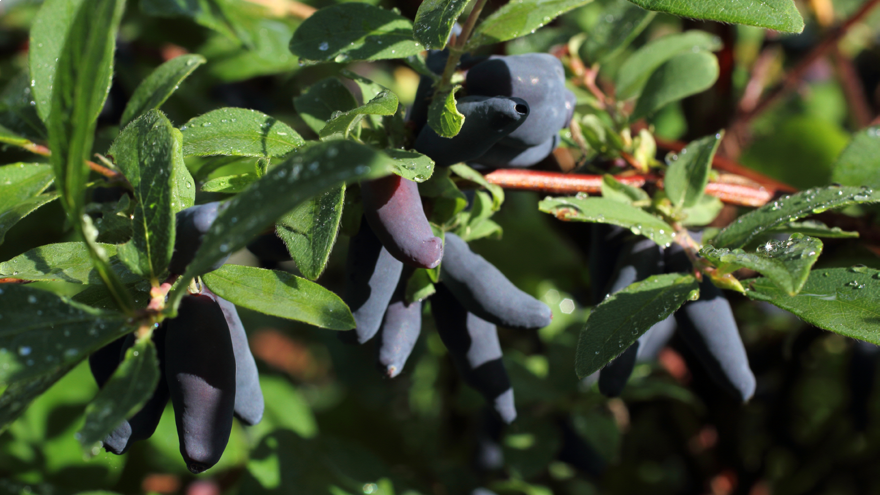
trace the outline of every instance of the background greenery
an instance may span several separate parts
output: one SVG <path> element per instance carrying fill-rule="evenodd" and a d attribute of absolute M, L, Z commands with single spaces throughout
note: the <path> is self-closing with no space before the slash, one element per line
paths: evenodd
<path fill-rule="evenodd" d="M 759 387 L 748 405 L 737 406 L 710 382 L 685 346 L 676 339 L 657 365 L 640 365 L 621 399 L 607 399 L 578 383 L 573 371 L 575 344 L 589 310 L 588 225 L 563 224 L 537 211 L 538 194 L 509 191 L 502 209 L 494 218 L 503 228 L 503 240 L 479 240 L 472 245 L 515 283 L 554 308 L 554 324 L 537 332 L 501 331 L 506 360 L 521 417 L 494 439 L 503 451 L 503 464 L 489 468 L 477 461 L 479 442 L 489 440 L 494 428 L 479 396 L 460 382 L 428 317 L 422 337 L 402 376 L 388 381 L 375 371 L 374 346 L 343 346 L 334 333 L 240 309 L 260 370 L 267 411 L 262 424 L 246 430 L 237 424 L 220 465 L 195 478 L 180 460 L 170 404 L 156 434 L 120 458 L 104 452 L 86 461 L 75 434 L 83 426 L 83 411 L 98 389 L 83 363 L 40 398 L 0 438 L 0 493 L 73 493 L 99 489 L 122 493 L 383 493 L 462 494 L 482 486 L 499 493 L 546 494 L 640 493 L 857 494 L 880 491 L 880 396 L 871 394 L 869 428 L 859 432 L 852 422 L 848 339 L 808 326 L 774 307 L 731 295 Z M 332 64 L 300 67 L 287 45 L 299 21 L 284 10 L 276 11 L 235 1 L 237 25 L 217 26 L 211 16 L 192 19 L 144 16 L 158 0 L 129 1 L 117 44 L 114 84 L 99 121 L 96 149 L 107 149 L 115 136 L 125 103 L 139 83 L 159 64 L 184 52 L 202 54 L 207 60 L 162 107 L 174 126 L 224 105 L 264 111 L 310 138 L 315 134 L 295 112 L 292 100 L 311 85 L 343 68 Z M 880 10 L 849 30 L 836 53 L 812 65 L 795 92 L 753 120 L 738 147 L 721 151 L 747 166 L 802 189 L 830 182 L 833 162 L 863 123 L 880 112 Z M 862 0 L 811 0 L 797 3 L 808 25 L 801 35 L 782 35 L 758 28 L 692 21 L 659 13 L 629 46 L 603 54 L 608 39 L 587 50 L 610 78 L 630 52 L 663 34 L 697 28 L 718 35 L 725 45 L 718 54 L 721 76 L 710 90 L 667 107 L 652 119 L 660 138 L 690 141 L 728 126 L 763 53 L 768 87 L 778 81 L 838 23 L 862 5 Z M 570 12 L 536 34 L 489 47 L 497 53 L 544 51 L 580 32 L 599 40 L 603 24 L 626 1 L 602 0 Z M 0 87 L 11 87 L 27 77 L 28 29 L 41 3 L 5 0 L 0 6 Z M 65 226 L 62 206 L 55 201 L 10 229 L 0 249 L 0 262 L 43 244 L 76 240 Z M 412 102 L 419 76 L 403 63 L 381 61 L 349 64 L 348 68 L 392 89 L 404 103 Z M 880 269 L 873 240 L 828 239 L 817 268 L 846 267 L 858 263 Z M 319 283 L 340 294 L 346 243 L 343 237 Z M 202 179 L 253 171 L 254 160 L 236 160 Z M 2 149 L 4 163 L 34 160 L 32 155 L 10 146 Z M 414 19 L 418 1 L 381 2 Z M 232 256 L 231 264 L 257 265 L 257 259 L 245 250 Z M 72 294 L 80 288 L 56 283 L 52 290 Z M 871 208 L 851 208 L 851 214 L 873 218 Z M 186 163 L 195 172 L 206 162 L 194 157 Z M 198 203 L 223 196 L 199 192 Z M 853 100 L 852 84 L 864 92 L 861 100 Z"/>

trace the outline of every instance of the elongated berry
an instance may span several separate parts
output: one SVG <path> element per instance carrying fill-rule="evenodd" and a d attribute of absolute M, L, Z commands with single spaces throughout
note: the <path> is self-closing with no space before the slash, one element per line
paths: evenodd
<path fill-rule="evenodd" d="M 552 319 L 552 312 L 548 306 L 517 288 L 496 268 L 481 256 L 472 252 L 466 242 L 454 234 L 447 233 L 445 253 L 441 267 L 441 281 L 468 311 L 489 322 L 511 328 L 540 328 L 548 325 Z"/>
<path fill-rule="evenodd" d="M 447 348 L 455 366 L 466 383 L 483 395 L 503 421 L 509 424 L 516 418 L 516 412 L 511 384 L 502 360 L 502 353 L 495 325 L 467 311 L 450 291 L 441 283 L 436 286 L 437 292 L 431 299 L 432 311 L 436 324 L 438 333 Z"/>
<path fill-rule="evenodd" d="M 181 453 L 190 471 L 200 473 L 216 464 L 222 455 L 228 441 L 232 425 L 236 393 L 236 362 L 229 329 L 222 311 L 217 303 L 206 295 L 188 295 L 181 301 L 177 318 L 168 321 L 166 340 L 166 374 L 177 425 Z"/>
<path fill-rule="evenodd" d="M 438 265 L 442 257 L 443 249 L 443 240 L 435 236 L 427 220 L 416 183 L 396 175 L 391 175 L 383 178 L 363 182 L 361 186 L 364 214 L 372 229 L 390 254 L 402 262 L 417 268 L 432 268 Z"/>
<path fill-rule="evenodd" d="M 447 166 L 462 162 L 477 160 L 494 145 L 526 122 L 530 112 L 528 104 L 523 99 L 506 97 L 468 96 L 458 100 L 457 109 L 466 118 L 459 133 L 451 138 L 442 137 L 434 132 L 430 126 L 423 127 L 414 144 L 415 150 L 428 156 L 439 166 Z"/>
<path fill-rule="evenodd" d="M 264 411 L 264 399 L 260 385 L 257 365 L 249 347 L 246 332 L 234 304 L 205 289 L 205 293 L 214 299 L 222 311 L 229 329 L 235 357 L 236 373 L 236 391 L 234 412 L 236 417 L 248 426 L 256 425 L 261 421 Z"/>
<path fill-rule="evenodd" d="M 404 270 L 394 294 L 384 316 L 380 333 L 379 360 L 380 367 L 389 378 L 396 377 L 402 370 L 420 335 L 422 319 L 422 302 L 407 303 L 405 298 L 406 286 L 411 270 Z"/>
<path fill-rule="evenodd" d="M 352 237 L 349 247 L 346 269 L 346 281 L 343 299 L 352 311 L 356 324 L 355 331 L 341 333 L 344 339 L 355 340 L 360 343 L 364 343 L 371 339 L 379 330 L 386 310 L 395 290 L 403 270 L 403 264 L 390 254 L 369 226 L 368 222 L 362 221 L 358 233 Z"/>

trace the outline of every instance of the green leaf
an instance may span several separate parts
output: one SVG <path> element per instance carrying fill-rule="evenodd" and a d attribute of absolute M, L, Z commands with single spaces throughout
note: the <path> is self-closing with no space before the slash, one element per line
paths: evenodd
<path fill-rule="evenodd" d="M 630 204 L 637 201 L 649 201 L 650 197 L 643 189 L 619 182 L 611 174 L 604 174 L 601 189 L 602 198 L 621 203 Z"/>
<path fill-rule="evenodd" d="M 645 85 L 631 117 L 632 121 L 652 114 L 668 104 L 709 89 L 717 80 L 719 73 L 718 61 L 713 54 L 703 51 L 680 53 L 666 61 L 652 73 Z"/>
<path fill-rule="evenodd" d="M 830 227 L 821 222 L 812 220 L 808 220 L 801 222 L 788 222 L 768 230 L 768 234 L 786 233 L 789 234 L 797 233 L 812 237 L 829 238 L 858 238 L 860 233 L 852 231 L 845 231 L 838 227 Z"/>
<path fill-rule="evenodd" d="M 489 183 L 482 174 L 465 164 L 456 164 L 449 167 L 451 171 L 460 177 L 475 183 L 487 189 L 492 196 L 493 200 L 493 211 L 497 211 L 505 200 L 504 189 L 497 185 Z"/>
<path fill-rule="evenodd" d="M 100 450 L 100 442 L 125 420 L 133 416 L 149 400 L 157 386 L 160 378 L 159 365 L 156 349 L 151 339 L 147 337 L 136 341 L 134 345 L 126 351 L 124 359 L 116 370 L 85 410 L 85 424 L 79 432 L 79 439 L 87 455 L 96 455 Z"/>
<path fill-rule="evenodd" d="M 454 232 L 467 242 L 487 237 L 493 237 L 500 238 L 503 231 L 500 225 L 489 219 L 497 209 L 494 206 L 492 198 L 489 193 L 482 191 L 476 191 L 470 211 L 463 212 L 459 215 L 460 224 Z"/>
<path fill-rule="evenodd" d="M 457 109 L 455 97 L 455 93 L 461 86 L 454 86 L 451 91 L 445 92 L 439 92 L 435 94 L 429 106 L 428 119 L 428 123 L 433 130 L 440 136 L 448 138 L 452 138 L 459 133 L 464 122 L 465 117 Z"/>
<path fill-rule="evenodd" d="M 249 46 L 243 46 L 241 42 L 222 35 L 215 35 L 208 39 L 206 43 L 199 47 L 199 52 L 212 62 L 206 68 L 209 75 L 223 82 L 237 82 L 260 76 L 270 75 L 296 71 L 299 67 L 297 58 L 288 50 L 287 46 L 299 21 L 293 18 L 281 18 L 267 17 L 265 7 L 249 2 L 237 2 L 233 5 L 237 31 L 242 39 L 246 39 Z"/>
<path fill-rule="evenodd" d="M 405 296 L 406 302 L 411 303 L 421 301 L 436 293 L 436 289 L 430 275 L 430 270 L 421 268 L 415 270 L 407 281 Z"/>
<path fill-rule="evenodd" d="M 178 87 L 180 83 L 190 75 L 195 69 L 207 60 L 201 55 L 187 54 L 175 58 L 164 63 L 156 69 L 138 85 L 128 102 L 121 118 L 120 127 L 123 128 L 149 110 L 158 109 Z"/>
<path fill-rule="evenodd" d="M 136 202 L 133 216 L 131 240 L 118 248 L 118 256 L 133 272 L 155 281 L 166 270 L 173 251 L 175 235 L 175 224 L 171 190 L 175 143 L 172 123 L 159 111 L 154 109 L 149 111 L 125 128 L 108 151 L 115 159 L 117 165 L 132 186 Z"/>
<path fill-rule="evenodd" d="M 521 2 L 512 2 L 505 5 L 486 18 L 477 28 L 467 46 L 468 51 L 478 46 L 501 42 L 527 35 L 542 27 L 563 13 L 591 2 L 593 0 L 525 0 Z"/>
<path fill-rule="evenodd" d="M 321 130 L 320 135 L 321 139 L 347 139 L 361 121 L 365 115 L 392 115 L 397 111 L 398 105 L 398 98 L 392 91 L 386 90 L 378 94 L 364 105 L 331 118 Z"/>
<path fill-rule="evenodd" d="M 680 223 L 687 227 L 695 227 L 707 225 L 715 220 L 720 213 L 724 206 L 723 202 L 714 196 L 703 195 L 696 205 L 682 210 L 685 217 Z"/>
<path fill-rule="evenodd" d="M 0 245 L 5 239 L 6 233 L 22 219 L 40 207 L 58 198 L 57 193 L 53 192 L 37 196 L 19 203 L 6 211 L 0 212 Z"/>
<path fill-rule="evenodd" d="M 420 5 L 415 18 L 413 28 L 415 39 L 420 42 L 428 49 L 441 49 L 445 47 L 456 21 L 468 4 L 468 0 L 424 0 Z"/>
<path fill-rule="evenodd" d="M 654 17 L 655 13 L 643 9 L 627 2 L 620 1 L 607 4 L 600 14 L 597 22 L 590 30 L 579 51 L 583 59 L 590 65 L 597 63 L 602 63 L 612 58 L 628 45 L 644 30 Z"/>
<path fill-rule="evenodd" d="M 72 283 L 89 284 L 101 284 L 102 280 L 93 267 L 88 247 L 83 242 L 68 242 L 41 246 L 30 250 L 7 261 L 0 263 L 0 278 L 14 278 L 24 280 L 62 281 Z M 116 256 L 117 246 L 110 244 L 98 244 L 104 250 L 111 261 L 110 266 L 119 276 L 123 283 L 129 283 L 143 280 L 140 276 L 129 271 L 125 266 Z"/>
<path fill-rule="evenodd" d="M 124 243 L 131 239 L 132 231 L 132 219 L 135 204 L 128 194 L 123 194 L 118 201 L 105 203 L 88 203 L 85 210 L 94 220 L 95 228 L 99 231 L 96 241 L 115 245 Z"/>
<path fill-rule="evenodd" d="M 294 105 L 301 118 L 314 132 L 319 133 L 336 112 L 346 112 L 358 107 L 357 101 L 351 92 L 337 77 L 331 77 L 318 82 L 310 87 L 306 93 L 294 98 Z"/>
<path fill-rule="evenodd" d="M 112 269 L 110 260 L 105 249 L 97 242 L 98 232 L 92 222 L 91 217 L 84 215 L 82 218 L 82 235 L 91 255 L 93 266 L 101 278 L 117 304 L 118 308 L 127 314 L 131 315 L 134 309 L 133 305 L 134 303 L 128 289 L 121 280 L 117 272 Z"/>
<path fill-rule="evenodd" d="M 85 198 L 85 185 L 89 171 L 86 162 L 91 152 L 97 118 L 106 98 L 113 72 L 113 58 L 118 27 L 124 8 L 124 0 L 84 0 L 76 15 L 63 48 L 58 55 L 57 69 L 54 77 L 50 112 L 47 124 L 52 163 L 61 200 L 71 222 L 79 226 Z M 43 7 L 53 7 L 52 3 Z"/>
<path fill-rule="evenodd" d="M 232 252 L 245 246 L 248 242 L 273 224 L 280 217 L 308 199 L 345 183 L 384 176 L 390 173 L 388 159 L 380 151 L 349 141 L 336 140 L 314 144 L 300 151 L 272 169 L 245 191 L 229 201 L 228 206 L 213 223 L 193 261 L 188 267 L 184 280 L 206 272 L 212 265 Z"/>
<path fill-rule="evenodd" d="M 171 152 L 172 162 L 171 186 L 172 202 L 172 210 L 175 214 L 178 212 L 188 208 L 194 206 L 196 193 L 195 182 L 184 161 L 183 154 L 183 134 L 176 128 L 172 130 L 173 139 Z"/>
<path fill-rule="evenodd" d="M 740 249 L 729 250 L 725 248 L 719 249 L 706 245 L 699 253 L 728 274 L 740 268 L 748 268 L 764 275 L 789 295 L 795 295 L 803 288 L 812 267 L 822 252 L 823 243 L 818 239 L 794 233 L 787 241 L 778 241 L 772 240 L 758 247 L 755 253 L 748 253 Z"/>
<path fill-rule="evenodd" d="M 665 62 L 677 55 L 682 53 L 705 50 L 710 51 L 718 51 L 724 45 L 719 37 L 702 31 L 692 30 L 683 33 L 668 35 L 650 42 L 628 57 L 616 74 L 615 79 L 616 97 L 622 101 L 639 95 L 652 73 Z"/>
<path fill-rule="evenodd" d="M 35 378 L 75 364 L 98 348 L 117 338 L 130 328 L 126 327 L 128 318 L 121 314 L 103 312 L 75 303 L 51 293 L 21 285 L 3 285 L 0 300 L 0 315 L 2 322 L 0 329 L 0 385 Z"/>
<path fill-rule="evenodd" d="M 337 295 L 315 283 L 285 272 L 235 265 L 224 265 L 219 269 L 203 276 L 203 280 L 213 292 L 241 307 L 279 317 L 303 322 L 323 328 L 335 330 L 347 330 L 355 328 L 355 321 L 349 309 Z"/>
<path fill-rule="evenodd" d="M 254 173 L 247 173 L 236 175 L 219 177 L 210 180 L 201 185 L 201 190 L 205 192 L 212 192 L 225 193 L 229 194 L 242 192 L 249 186 L 260 178 Z"/>
<path fill-rule="evenodd" d="M 35 17 L 31 28 L 28 50 L 31 89 L 39 118 L 46 122 L 52 106 L 51 100 L 58 62 L 64 48 L 69 32 L 84 0 L 46 0 Z M 105 92 L 109 89 L 109 81 L 107 81 Z"/>
<path fill-rule="evenodd" d="M 421 52 L 425 48 L 413 40 L 412 24 L 409 20 L 392 11 L 362 3 L 344 3 L 320 9 L 303 22 L 295 32 L 289 46 L 291 52 L 304 59 L 316 61 L 334 61 L 341 62 L 404 58 Z"/>
<path fill-rule="evenodd" d="M 22 147 L 32 146 L 33 144 L 31 141 L 19 135 L 13 131 L 1 125 L 0 126 L 0 143 L 7 144 L 15 146 Z M 0 108 L 0 112 L 2 112 L 2 108 Z"/>
<path fill-rule="evenodd" d="M 52 184 L 54 177 L 51 166 L 46 164 L 27 163 L 17 163 L 0 167 L 0 212 L 6 211 L 20 203 L 42 193 Z"/>
<path fill-rule="evenodd" d="M 195 156 L 218 155 L 263 157 L 281 157 L 302 146 L 306 143 L 299 134 L 290 127 L 272 117 L 257 111 L 239 108 L 221 108 L 196 117 L 179 128 L 183 134 L 184 144 L 183 150 L 184 156 Z"/>
<path fill-rule="evenodd" d="M 873 126 L 861 131 L 854 136 L 851 142 L 835 162 L 832 175 L 832 181 L 843 185 L 854 186 L 866 186 L 880 188 L 880 144 L 880 126 Z"/>
<path fill-rule="evenodd" d="M 9 138 L 18 140 L 21 146 L 26 144 L 21 142 L 23 138 L 42 141 L 47 140 L 47 131 L 36 109 L 33 90 L 30 86 L 30 80 L 28 72 L 23 72 L 17 76 L 13 77 L 0 94 L 0 124 L 5 130 L 1 134 L 6 133 Z M 32 54 L 34 49 L 32 45 L 29 49 Z M 1 143 L 4 138 L 0 138 Z"/>
<path fill-rule="evenodd" d="M 578 377 L 583 378 L 597 371 L 624 351 L 652 326 L 670 316 L 687 301 L 692 292 L 698 290 L 698 283 L 692 275 L 674 273 L 654 276 L 643 281 L 635 283 L 607 298 L 592 311 L 583 330 L 581 331 L 577 347 L 576 370 Z"/>
<path fill-rule="evenodd" d="M 845 336 L 863 340 L 880 345 L 880 271 L 863 267 L 823 269 L 812 271 L 801 292 L 794 296 L 790 296 L 766 278 L 752 280 L 746 293 L 750 298 L 765 301 L 792 313 L 813 325 Z"/>
<path fill-rule="evenodd" d="M 394 173 L 407 179 L 417 182 L 423 182 L 430 179 L 434 171 L 434 161 L 429 157 L 415 151 L 388 148 L 382 151 L 390 158 Z"/>
<path fill-rule="evenodd" d="M 664 178 L 664 188 L 667 195 L 674 205 L 679 208 L 694 207 L 702 197 L 708 181 L 713 159 L 724 133 L 720 132 L 714 135 L 706 137 L 690 143 L 679 153 L 669 158 L 670 163 Z"/>
<path fill-rule="evenodd" d="M 806 216 L 855 204 L 880 202 L 880 194 L 867 187 L 828 186 L 830 187 L 809 189 L 777 200 L 740 217 L 711 240 L 711 244 L 719 248 L 740 248 L 764 232 Z"/>
<path fill-rule="evenodd" d="M 771 122 L 767 122 L 766 134 L 756 136 L 741 155 L 740 163 L 767 176 L 799 189 L 806 189 L 830 184 L 835 161 L 850 141 L 851 136 L 837 121 L 829 120 L 825 114 L 832 108 L 838 108 L 839 103 L 835 100 L 826 107 L 788 116 L 783 112 L 776 112 Z M 843 95 L 839 95 L 840 101 L 843 102 Z M 865 184 L 848 184 L 861 186 Z"/>
<path fill-rule="evenodd" d="M 71 298 L 72 301 L 84 304 L 98 309 L 109 310 L 116 310 L 117 306 L 116 301 L 112 293 L 104 285 L 91 285 Z M 133 302 L 134 309 L 145 309 L 151 300 L 151 296 L 149 292 L 150 284 L 136 283 L 130 283 L 126 285 L 130 289 Z"/>
<path fill-rule="evenodd" d="M 569 197 L 565 198 L 547 198 L 539 203 L 540 211 L 551 214 L 564 221 L 579 221 L 610 224 L 630 229 L 635 235 L 642 235 L 662 246 L 671 244 L 674 239 L 674 232 L 672 227 L 659 218 L 633 206 L 603 198 L 586 198 Z"/>
<path fill-rule="evenodd" d="M 58 368 L 52 372 L 28 379 L 15 382 L 7 387 L 0 397 L 0 433 L 4 432 L 12 422 L 16 420 L 28 407 L 34 401 L 68 373 L 76 364 Z"/>
<path fill-rule="evenodd" d="M 433 207 L 430 213 L 429 221 L 438 225 L 444 225 L 466 208 L 468 202 L 466 197 L 458 188 L 450 176 L 451 172 L 450 167 L 443 167 L 436 170 L 430 179 L 420 184 L 419 189 L 420 195 L 433 199 Z"/>
<path fill-rule="evenodd" d="M 188 17 L 198 24 L 218 32 L 230 38 L 237 39 L 238 29 L 234 16 L 229 12 L 230 6 L 228 0 L 140 0 L 140 7 L 144 14 L 161 17 Z"/>
<path fill-rule="evenodd" d="M 345 192 L 345 186 L 343 185 L 308 200 L 283 216 L 276 224 L 276 233 L 284 243 L 301 273 L 308 279 L 317 280 L 325 268 L 337 236 L 342 215 Z"/>
<path fill-rule="evenodd" d="M 733 2 L 729 0 L 704 0 L 692 1 L 670 0 L 629 0 L 646 9 L 673 14 L 683 17 L 718 21 L 728 23 L 762 27 L 784 32 L 799 33 L 804 30 L 804 22 L 793 0 L 762 0 L 758 2 Z"/>

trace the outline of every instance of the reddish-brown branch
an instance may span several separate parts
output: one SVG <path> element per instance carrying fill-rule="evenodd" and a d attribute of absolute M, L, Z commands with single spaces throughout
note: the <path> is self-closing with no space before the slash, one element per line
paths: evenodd
<path fill-rule="evenodd" d="M 304 20 L 311 16 L 317 9 L 309 5 L 293 0 L 247 0 L 253 3 L 258 4 L 267 8 L 274 16 L 281 17 L 287 15 Z"/>
<path fill-rule="evenodd" d="M 596 175 L 569 174 L 517 169 L 499 169 L 484 176 L 487 181 L 506 189 L 525 190 L 553 194 L 597 194 L 601 193 L 602 176 Z M 773 196 L 775 191 L 741 177 L 723 175 L 720 179 L 709 184 L 706 189 L 706 193 L 716 197 L 727 203 L 743 206 L 757 207 L 767 203 Z M 648 183 L 663 184 L 659 177 L 649 174 L 639 175 L 615 176 L 618 181 L 636 187 L 641 187 Z"/>
<path fill-rule="evenodd" d="M 840 51 L 839 47 L 835 45 L 832 50 L 831 55 L 837 71 L 837 75 L 847 101 L 851 117 L 857 128 L 861 129 L 869 125 L 872 117 L 869 102 L 862 84 L 855 68 L 851 60 Z"/>
<path fill-rule="evenodd" d="M 766 188 L 787 193 L 792 193 L 797 191 L 797 189 L 789 185 L 766 176 L 756 171 L 747 168 L 733 161 L 717 155 L 713 159 L 712 167 L 718 170 L 745 177 L 760 184 Z M 656 142 L 659 149 L 676 152 L 680 152 L 686 145 L 685 143 L 660 139 L 655 137 Z"/>
<path fill-rule="evenodd" d="M 89 160 L 85 161 L 91 170 L 100 174 L 112 181 L 125 181 L 125 178 L 120 173 L 98 164 Z M 46 146 L 35 143 L 30 143 L 23 146 L 23 148 L 33 153 L 43 156 L 51 156 L 51 150 Z"/>
<path fill-rule="evenodd" d="M 782 83 L 775 88 L 749 112 L 743 113 L 736 119 L 735 126 L 745 125 L 772 105 L 783 96 L 787 94 L 798 86 L 806 73 L 815 62 L 830 52 L 839 42 L 842 38 L 854 25 L 862 20 L 869 12 L 880 4 L 880 0 L 867 0 L 857 11 L 839 26 L 831 30 L 827 36 L 790 71 L 786 75 Z"/>
<path fill-rule="evenodd" d="M 28 280 L 13 278 L 0 278 L 0 284 L 25 284 L 33 282 L 29 280 Z"/>

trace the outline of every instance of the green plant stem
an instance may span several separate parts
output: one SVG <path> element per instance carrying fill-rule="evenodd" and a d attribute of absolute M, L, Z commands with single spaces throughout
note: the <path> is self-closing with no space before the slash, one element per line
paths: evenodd
<path fill-rule="evenodd" d="M 477 1 L 469 15 L 462 29 L 462 33 L 456 40 L 456 46 L 461 49 L 463 49 L 469 38 L 484 7 L 488 0 L 477 0 Z"/>
<path fill-rule="evenodd" d="M 440 80 L 437 85 L 434 97 L 441 94 L 444 94 L 450 90 L 451 81 L 463 53 L 463 50 L 473 30 L 481 12 L 486 4 L 488 0 L 477 0 L 466 21 L 462 29 L 461 35 L 456 38 L 454 45 L 448 46 L 450 53 L 448 59 Z"/>

